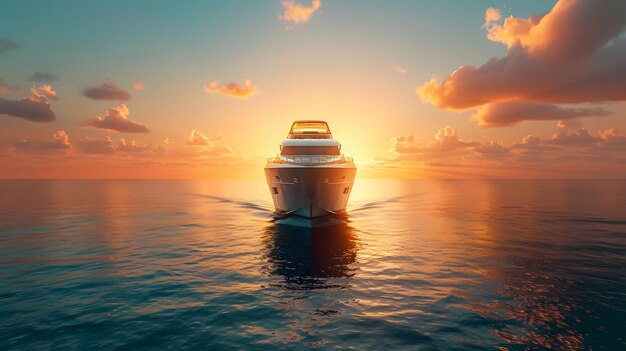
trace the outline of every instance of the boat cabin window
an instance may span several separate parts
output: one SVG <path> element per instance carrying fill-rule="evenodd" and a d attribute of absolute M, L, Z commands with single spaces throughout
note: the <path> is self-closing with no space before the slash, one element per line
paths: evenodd
<path fill-rule="evenodd" d="M 326 122 L 320 121 L 300 121 L 293 124 L 289 134 L 290 138 L 330 138 L 331 134 L 330 130 Z"/>
<path fill-rule="evenodd" d="M 283 146 L 281 151 L 281 155 L 340 155 L 340 150 L 338 146 Z"/>

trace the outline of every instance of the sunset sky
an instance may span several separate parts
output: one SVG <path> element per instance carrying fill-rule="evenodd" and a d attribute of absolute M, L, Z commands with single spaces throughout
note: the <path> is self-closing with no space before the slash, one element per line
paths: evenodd
<path fill-rule="evenodd" d="M 274 155 L 294 119 L 326 119 L 346 155 L 355 157 L 359 177 L 518 178 L 626 178 L 626 2 L 622 0 L 498 1 L 326 1 L 174 1 L 5 1 L 0 4 L 0 178 L 262 178 L 266 158 Z"/>

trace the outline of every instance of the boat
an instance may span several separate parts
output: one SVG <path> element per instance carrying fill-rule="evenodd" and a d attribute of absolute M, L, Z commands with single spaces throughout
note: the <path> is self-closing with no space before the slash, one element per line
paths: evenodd
<path fill-rule="evenodd" d="M 352 159 L 341 154 L 341 144 L 334 138 L 326 121 L 312 120 L 300 120 L 293 123 L 287 137 L 280 144 L 280 154 L 267 160 L 265 171 L 268 186 L 275 206 L 276 212 L 279 216 L 295 216 L 307 219 L 316 219 L 328 216 L 344 214 L 352 188 L 356 172 L 356 167 Z"/>

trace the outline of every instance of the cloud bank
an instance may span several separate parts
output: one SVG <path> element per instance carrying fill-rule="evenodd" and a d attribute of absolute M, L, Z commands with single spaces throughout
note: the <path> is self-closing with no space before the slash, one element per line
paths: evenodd
<path fill-rule="evenodd" d="M 491 59 L 480 67 L 462 66 L 441 82 L 434 78 L 415 90 L 423 99 L 443 109 L 460 110 L 475 108 L 484 109 L 479 114 L 478 122 L 487 126 L 505 126 L 528 120 L 536 120 L 539 112 L 542 119 L 560 120 L 563 113 L 584 116 L 595 116 L 604 112 L 577 108 L 571 110 L 549 105 L 562 104 L 579 104 L 626 100 L 626 39 L 619 37 L 626 27 L 626 3 L 622 0 L 560 0 L 549 13 L 524 18 L 507 17 L 502 24 L 500 12 L 492 8 L 487 9 L 484 27 L 487 31 L 487 39 L 505 44 L 509 48 L 505 57 Z M 505 111 L 497 117 L 489 117 L 487 111 Z M 557 112 L 551 119 L 549 114 L 542 114 L 551 109 Z M 507 103 L 507 105 L 493 107 L 489 104 Z M 533 114 L 524 114 L 530 106 Z M 541 109 L 536 104 L 548 105 Z M 514 103 L 523 104 L 516 107 Z"/>
<path fill-rule="evenodd" d="M 81 153 L 95 155 L 102 155 L 118 153 L 139 155 L 140 154 L 165 153 L 165 149 L 160 145 L 153 146 L 151 143 L 143 144 L 137 142 L 133 140 L 128 141 L 121 137 L 118 142 L 114 143 L 110 137 L 107 136 L 102 139 L 97 139 L 86 137 L 80 139 L 76 145 L 76 149 Z"/>
<path fill-rule="evenodd" d="M 44 151 L 64 151 L 70 149 L 71 147 L 67 133 L 63 130 L 57 130 L 52 136 L 52 140 L 42 142 L 38 143 L 33 143 L 25 139 L 17 140 L 13 145 L 13 150 L 19 152 Z"/>
<path fill-rule="evenodd" d="M 493 103 L 482 105 L 473 116 L 479 124 L 485 127 L 499 127 L 513 125 L 520 122 L 533 120 L 535 121 L 556 120 L 565 120 L 583 117 L 597 117 L 609 115 L 609 112 L 601 108 L 596 107 L 592 108 L 577 107 L 567 108 L 556 105 L 529 103 L 505 102 L 501 103 Z"/>
<path fill-rule="evenodd" d="M 116 152 L 134 153 L 155 152 L 162 153 L 166 150 L 160 145 L 154 146 L 150 143 L 145 144 L 141 144 L 133 140 L 127 141 L 122 137 L 118 142 L 116 148 Z"/>
<path fill-rule="evenodd" d="M 212 81 L 209 85 L 205 85 L 204 89 L 207 93 L 214 94 L 219 94 L 230 97 L 235 98 L 242 99 L 246 99 L 260 92 L 258 88 L 252 85 L 252 81 L 249 79 L 245 81 L 243 85 L 239 85 L 233 82 L 225 85 L 221 85 L 219 81 Z"/>
<path fill-rule="evenodd" d="M 619 163 L 626 155 L 626 136 L 621 135 L 618 130 L 612 128 L 592 133 L 576 121 L 559 121 L 554 132 L 549 139 L 543 139 L 532 135 L 528 135 L 518 142 L 507 146 L 495 141 L 480 142 L 461 139 L 455 129 L 449 126 L 439 129 L 434 138 L 422 146 L 416 145 L 417 141 L 411 134 L 392 138 L 391 157 L 380 157 L 376 160 L 380 165 L 395 166 L 402 165 L 415 168 L 426 166 L 441 165 L 471 167 L 484 167 L 503 168 L 512 167 L 523 168 L 535 164 L 531 169 L 538 169 L 537 164 L 547 164 L 554 165 L 573 161 L 577 162 L 584 161 L 592 164 L 600 161 L 611 165 L 611 161 Z"/>
<path fill-rule="evenodd" d="M 392 139 L 393 148 L 390 151 L 397 156 L 395 160 L 426 160 L 439 157 L 444 154 L 453 153 L 472 147 L 479 146 L 480 143 L 462 140 L 459 137 L 456 130 L 449 126 L 439 129 L 435 136 L 435 139 L 429 142 L 423 147 L 419 147 L 414 145 L 415 140 L 413 135 L 401 136 Z"/>
<path fill-rule="evenodd" d="M 89 154 L 110 154 L 115 152 L 115 146 L 111 139 L 108 136 L 100 140 L 87 137 L 80 139 L 76 145 L 77 150 L 82 153 Z"/>

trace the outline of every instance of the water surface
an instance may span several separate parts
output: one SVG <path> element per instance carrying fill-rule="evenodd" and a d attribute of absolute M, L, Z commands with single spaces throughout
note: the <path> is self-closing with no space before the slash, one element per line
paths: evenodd
<path fill-rule="evenodd" d="M 358 180 L 353 191 L 347 223 L 313 230 L 285 225 L 273 219 L 270 195 L 263 181 L 0 181 L 0 350 L 60 349 L 226 349 L 295 349 L 540 350 L 615 350 L 624 348 L 626 323 L 626 181 L 410 181 Z"/>

